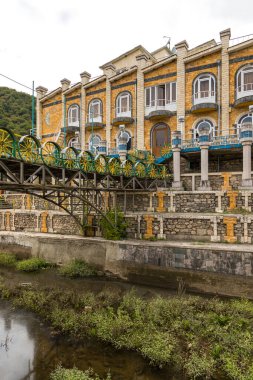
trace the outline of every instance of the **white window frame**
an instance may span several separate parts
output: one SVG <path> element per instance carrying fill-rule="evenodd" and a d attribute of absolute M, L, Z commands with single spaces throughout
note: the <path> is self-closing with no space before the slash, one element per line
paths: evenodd
<path fill-rule="evenodd" d="M 244 83 L 244 79 L 245 73 L 252 72 L 253 74 L 253 65 L 246 65 L 239 70 L 236 77 L 236 85 L 237 83 L 236 92 L 236 98 L 238 99 L 242 97 L 253 95 L 253 83 L 246 84 Z M 241 77 L 240 80 L 241 83 L 239 87 L 239 76 Z"/>
<path fill-rule="evenodd" d="M 252 114 L 248 114 L 250 113 L 246 114 L 240 117 L 238 122 L 236 126 L 236 132 L 239 137 L 241 127 L 245 119 L 247 118 L 251 119 L 251 122 L 253 122 Z"/>
<path fill-rule="evenodd" d="M 159 84 L 155 86 L 147 87 L 145 90 L 145 115 L 147 116 L 150 112 L 158 110 L 163 110 L 176 111 L 177 92 L 176 81 L 172 81 L 165 83 Z M 159 89 L 158 91 L 159 86 L 164 86 L 164 92 L 165 96 L 164 99 L 162 99 L 158 98 Z M 174 85 L 175 87 L 175 92 L 176 96 L 174 100 L 172 96 L 172 91 Z M 169 93 L 170 95 L 168 99 L 167 97 L 167 91 L 169 87 Z"/>
<path fill-rule="evenodd" d="M 209 103 L 215 103 L 216 99 L 216 80 L 214 75 L 207 73 L 202 73 L 204 74 L 198 76 L 194 81 L 193 86 L 193 104 L 195 105 L 208 102 Z M 201 82 L 205 82 L 203 81 L 208 81 L 209 83 L 209 87 L 208 91 L 202 91 L 200 90 Z M 213 86 L 213 91 L 212 89 Z"/>
<path fill-rule="evenodd" d="M 132 139 L 131 133 L 125 130 L 123 132 L 119 132 L 118 136 L 117 137 L 117 147 L 119 144 L 119 136 L 122 134 L 120 133 L 124 134 L 124 133 L 128 135 L 128 140 L 126 144 L 128 144 L 129 140 Z"/>
<path fill-rule="evenodd" d="M 89 109 L 88 120 L 90 123 L 95 122 L 103 123 L 102 122 L 102 101 L 99 99 L 93 99 L 89 104 Z M 94 107 L 94 105 L 98 105 L 98 109 L 99 111 L 97 115 L 95 117 L 92 113 L 92 107 Z"/>
<path fill-rule="evenodd" d="M 89 150 L 91 151 L 93 147 L 93 151 L 96 152 L 98 147 L 99 147 L 102 140 L 100 136 L 96 134 L 95 135 L 91 136 L 93 135 L 90 136 L 89 143 Z M 98 144 L 92 144 L 92 139 L 95 139 L 93 138 L 98 138 L 99 140 Z"/>
<path fill-rule="evenodd" d="M 131 94 L 128 92 L 122 92 L 117 96 L 116 103 L 116 117 L 131 117 Z M 126 110 L 124 107 L 123 109 L 122 103 L 123 99 L 127 99 L 127 105 Z"/>
<path fill-rule="evenodd" d="M 80 144 L 79 137 L 77 136 L 72 138 L 71 138 L 68 143 L 68 147 L 73 147 L 77 149 L 80 149 Z"/>
<path fill-rule="evenodd" d="M 80 125 L 80 107 L 76 104 L 74 104 L 70 106 L 68 110 L 68 126 L 72 126 L 79 127 Z M 72 116 L 72 114 L 74 110 L 77 111 L 77 118 Z"/>
<path fill-rule="evenodd" d="M 194 140 L 198 140 L 199 138 L 199 128 L 200 124 L 204 122 L 209 124 L 210 126 L 210 131 L 209 133 L 210 137 L 215 137 L 215 127 L 212 121 L 207 119 L 201 119 L 203 120 L 199 120 L 193 129 L 193 138 Z"/>

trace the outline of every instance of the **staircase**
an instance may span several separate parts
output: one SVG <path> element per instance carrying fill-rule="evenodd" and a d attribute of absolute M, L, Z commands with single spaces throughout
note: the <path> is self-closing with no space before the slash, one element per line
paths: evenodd
<path fill-rule="evenodd" d="M 64 132 L 60 131 L 59 132 L 56 137 L 55 141 L 62 149 L 64 146 Z"/>

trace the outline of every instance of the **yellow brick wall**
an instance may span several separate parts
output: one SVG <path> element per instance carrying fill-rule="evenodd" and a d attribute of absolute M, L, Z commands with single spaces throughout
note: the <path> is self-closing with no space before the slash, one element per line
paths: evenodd
<path fill-rule="evenodd" d="M 163 75 L 174 73 L 176 73 L 177 69 L 176 61 L 172 61 L 174 62 L 170 62 L 163 66 L 155 69 L 149 72 L 144 74 L 144 78 L 147 79 L 153 78 L 158 76 Z M 173 81 L 177 80 L 176 79 L 176 75 L 171 77 L 162 79 L 155 79 L 151 81 L 147 82 L 144 83 L 145 87 L 149 87 L 154 85 L 161 84 Z"/>
<path fill-rule="evenodd" d="M 55 105 L 54 105 L 44 108 L 42 108 L 42 135 L 44 135 L 54 133 L 58 133 L 61 127 L 62 113 L 62 104 L 60 103 Z M 57 101 L 61 101 L 62 100 L 61 93 L 58 94 L 43 102 L 43 106 Z M 49 112 L 50 122 L 49 126 L 48 124 L 47 126 L 46 120 L 46 116 Z M 46 140 L 50 141 L 55 140 L 55 137 L 51 137 L 46 139 Z"/>

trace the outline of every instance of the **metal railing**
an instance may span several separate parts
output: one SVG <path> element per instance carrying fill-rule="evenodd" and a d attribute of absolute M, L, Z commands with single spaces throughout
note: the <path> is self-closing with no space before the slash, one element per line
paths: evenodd
<path fill-rule="evenodd" d="M 209 91 L 199 91 L 193 94 L 193 104 L 197 104 L 206 102 L 208 101 L 215 102 L 216 95 L 215 91 L 211 91 L 207 90 Z"/>
<path fill-rule="evenodd" d="M 239 143 L 239 138 L 238 134 L 233 134 L 231 135 L 210 137 L 210 146 L 219 146 L 230 145 L 234 145 Z M 184 140 L 182 143 L 182 149 L 193 148 L 198 147 L 199 145 L 199 139 L 197 138 L 193 138 L 195 139 Z"/>
<path fill-rule="evenodd" d="M 237 97 L 238 98 L 249 95 L 253 94 L 253 83 L 247 83 L 237 87 L 236 89 L 236 93 Z"/>
<path fill-rule="evenodd" d="M 250 35 L 246 35 L 230 39 L 229 43 L 229 47 L 231 47 L 236 45 L 247 41 L 251 39 L 253 39 L 253 34 L 248 34 Z"/>
<path fill-rule="evenodd" d="M 116 107 L 115 109 L 115 113 L 116 117 L 132 117 L 132 111 L 131 107 L 127 106 L 129 107 L 124 107 L 120 106 L 122 107 Z"/>
<path fill-rule="evenodd" d="M 176 110 L 176 99 L 175 101 L 171 101 L 167 99 L 156 99 L 150 101 L 150 104 L 145 106 L 146 111 L 150 112 L 156 110 L 169 110 L 173 111 Z"/>
<path fill-rule="evenodd" d="M 102 123 L 103 118 L 103 114 L 95 113 L 96 114 L 89 113 L 87 116 L 87 123 L 97 122 Z"/>
<path fill-rule="evenodd" d="M 79 119 L 78 119 L 75 117 L 68 117 L 67 122 L 68 122 L 68 126 L 74 126 L 78 127 L 80 126 L 80 122 Z"/>

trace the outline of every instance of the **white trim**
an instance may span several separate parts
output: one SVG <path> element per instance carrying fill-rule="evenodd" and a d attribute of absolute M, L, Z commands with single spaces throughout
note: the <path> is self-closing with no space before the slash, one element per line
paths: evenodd
<path fill-rule="evenodd" d="M 88 117 L 88 122 L 97 122 L 102 123 L 102 101 L 100 99 L 96 98 L 92 100 L 91 100 L 89 104 Z M 95 114 L 96 116 L 93 115 L 93 118 L 92 115 L 91 107 L 94 107 L 96 105 L 98 106 L 98 110 L 97 114 Z"/>
<path fill-rule="evenodd" d="M 252 64 L 248 64 L 241 67 L 236 76 L 236 99 L 239 99 L 246 96 L 250 96 L 253 95 L 253 81 L 250 83 L 244 84 L 245 80 L 244 78 L 245 74 L 250 73 L 252 73 L 253 75 L 253 66 Z M 240 87 L 238 84 L 239 76 L 241 76 L 240 81 L 241 82 Z"/>
<path fill-rule="evenodd" d="M 118 94 L 116 101 L 116 117 L 131 117 L 131 103 L 132 97 L 130 93 L 128 92 L 122 92 Z M 122 104 L 122 101 L 126 99 L 127 106 L 125 108 Z"/>
<path fill-rule="evenodd" d="M 193 83 L 193 104 L 195 105 L 204 103 L 208 102 L 211 103 L 215 103 L 216 99 L 216 80 L 214 75 L 208 73 L 204 73 L 196 77 Z M 208 90 L 206 91 L 202 91 L 201 88 L 201 83 L 208 81 Z M 197 84 L 197 88 L 196 90 L 196 86 Z"/>
<path fill-rule="evenodd" d="M 80 109 L 79 105 L 75 104 L 72 104 L 68 109 L 68 126 L 74 126 L 79 127 L 80 125 Z M 71 115 L 75 112 L 77 112 L 77 116 L 75 116 Z"/>
<path fill-rule="evenodd" d="M 173 81 L 165 83 L 161 84 L 158 84 L 154 86 L 146 87 L 145 90 L 145 116 L 149 115 L 150 112 L 159 110 L 163 110 L 176 111 L 177 107 L 177 90 L 176 81 Z M 158 88 L 162 86 L 164 86 L 164 91 L 165 97 L 161 99 L 162 98 L 158 98 Z M 175 91 L 175 99 L 173 99 L 172 90 L 173 85 L 174 85 Z M 168 89 L 169 87 L 169 98 L 167 98 Z"/>

